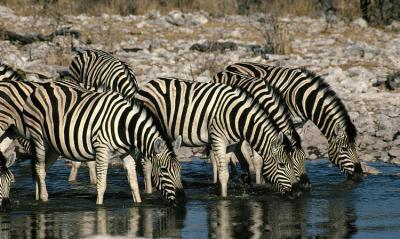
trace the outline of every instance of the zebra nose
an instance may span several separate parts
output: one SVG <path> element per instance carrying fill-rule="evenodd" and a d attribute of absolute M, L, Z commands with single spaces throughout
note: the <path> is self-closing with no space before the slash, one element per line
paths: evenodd
<path fill-rule="evenodd" d="M 10 210 L 11 206 L 11 203 L 9 198 L 3 198 L 1 201 L 1 211 L 5 211 Z"/>
<path fill-rule="evenodd" d="M 311 187 L 310 181 L 307 174 L 302 174 L 300 177 L 299 183 L 298 181 L 300 187 L 302 191 L 310 191 Z"/>
<path fill-rule="evenodd" d="M 292 191 L 293 197 L 300 197 L 300 196 L 302 193 L 301 189 L 302 189 L 300 184 L 297 182 L 295 183 L 294 183 L 292 187 Z"/>
<path fill-rule="evenodd" d="M 183 189 L 177 189 L 176 192 L 176 199 L 177 203 L 179 206 L 182 205 L 186 204 L 187 200 L 186 195 Z"/>
<path fill-rule="evenodd" d="M 363 178 L 363 172 L 361 166 L 361 164 L 359 163 L 355 163 L 354 166 L 354 170 L 353 174 L 349 174 L 348 177 L 349 180 L 357 181 L 361 181 Z"/>

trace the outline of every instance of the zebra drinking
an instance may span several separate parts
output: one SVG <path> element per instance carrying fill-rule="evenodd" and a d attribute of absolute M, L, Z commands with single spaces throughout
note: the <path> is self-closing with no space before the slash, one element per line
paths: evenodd
<path fill-rule="evenodd" d="M 51 154 L 55 152 L 70 159 L 80 161 L 95 160 L 97 175 L 97 204 L 103 204 L 103 196 L 106 189 L 106 178 L 108 167 L 108 159 L 114 155 L 124 155 L 123 159 L 131 189 L 134 202 L 141 202 L 135 168 L 135 162 L 130 153 L 137 147 L 142 154 L 156 166 L 152 171 L 154 183 L 167 201 L 173 204 L 184 202 L 185 196 L 180 178 L 180 166 L 169 142 L 150 112 L 140 105 L 134 102 L 130 103 L 125 100 L 118 94 L 110 91 L 105 93 L 91 92 L 77 86 L 73 87 L 60 83 L 48 83 L 40 86 L 31 94 L 24 108 L 23 118 L 27 126 L 27 135 L 34 144 L 35 171 L 37 178 L 37 188 L 40 199 L 46 201 L 48 197 L 45 181 L 46 174 L 45 169 L 46 161 L 51 161 Z"/>
<path fill-rule="evenodd" d="M 225 68 L 226 71 L 235 72 L 255 77 L 261 78 L 266 81 L 278 91 L 284 99 L 293 117 L 301 123 L 311 120 L 319 129 L 323 135 L 327 138 L 329 144 L 328 153 L 330 161 L 339 167 L 342 172 L 349 177 L 357 180 L 362 178 L 363 173 L 361 167 L 356 151 L 355 140 L 357 133 L 356 128 L 352 122 L 348 113 L 344 105 L 337 95 L 321 77 L 305 69 L 278 67 L 255 63 L 236 63 L 230 65 Z"/>
<path fill-rule="evenodd" d="M 157 116 L 171 140 L 182 135 L 182 144 L 188 146 L 207 146 L 211 144 L 211 153 L 214 169 L 218 168 L 218 175 L 220 183 L 222 196 L 227 197 L 227 183 L 229 178 L 228 167 L 228 161 L 226 155 L 226 149 L 228 145 L 246 140 L 256 152 L 263 157 L 263 176 L 282 193 L 291 194 L 292 188 L 296 181 L 292 163 L 287 154 L 290 144 L 286 137 L 280 132 L 276 126 L 267 116 L 257 102 L 243 91 L 223 84 L 211 83 L 188 82 L 171 78 L 161 78 L 156 80 L 152 80 L 139 90 L 135 97 L 140 100 Z"/>
<path fill-rule="evenodd" d="M 134 72 L 128 65 L 128 64 L 108 53 L 104 51 L 96 49 L 85 49 L 77 52 L 72 61 L 69 67 L 69 74 L 73 80 L 88 90 L 92 90 L 100 92 L 110 90 L 121 94 L 126 100 L 131 101 L 133 94 L 137 91 L 138 86 Z M 151 165 L 149 160 L 142 160 L 143 171 L 146 191 L 148 193 L 152 193 L 151 180 Z M 77 171 L 80 166 L 81 165 L 77 162 L 72 161 L 72 168 L 70 176 L 70 180 L 75 180 Z"/>
<path fill-rule="evenodd" d="M 305 153 L 301 146 L 301 141 L 300 137 L 296 131 L 288 110 L 286 104 L 273 88 L 265 80 L 251 78 L 245 75 L 223 71 L 218 73 L 214 76 L 212 81 L 218 83 L 223 83 L 235 87 L 239 87 L 244 90 L 255 98 L 269 115 L 276 124 L 280 131 L 282 131 L 289 140 L 292 146 L 291 157 L 293 161 L 295 174 L 300 185 L 309 188 L 309 181 L 305 167 Z M 260 183 L 260 174 L 261 168 L 259 167 L 255 169 L 256 171 L 256 183 Z M 255 161 L 254 166 L 262 165 Z M 255 159 L 259 158 L 256 154 Z"/>

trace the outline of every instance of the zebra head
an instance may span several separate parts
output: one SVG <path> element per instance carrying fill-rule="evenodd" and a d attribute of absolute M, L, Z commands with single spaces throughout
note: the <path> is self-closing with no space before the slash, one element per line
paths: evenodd
<path fill-rule="evenodd" d="M 153 183 L 159 191 L 160 190 L 163 196 L 171 205 L 176 206 L 186 202 L 186 197 L 183 188 L 181 180 L 181 167 L 172 149 L 167 146 L 165 141 L 159 137 L 155 140 L 154 145 L 154 153 L 152 157 L 152 165 L 153 163 L 152 174 Z"/>
<path fill-rule="evenodd" d="M 360 180 L 363 175 L 362 169 L 356 151 L 356 147 L 354 139 L 351 139 L 346 131 L 346 127 L 341 124 L 336 124 L 334 130 L 334 136 L 332 140 L 330 140 L 329 145 L 328 152 L 330 161 L 339 167 L 342 172 L 350 179 Z"/>
<path fill-rule="evenodd" d="M 14 181 L 14 177 L 13 175 L 7 166 L 6 163 L 7 160 L 1 154 L 0 159 L 0 187 L 0 206 L 1 210 L 6 210 L 10 208 L 11 202 L 10 204 L 9 194 L 11 186 L 11 183 L 15 182 Z"/>
<path fill-rule="evenodd" d="M 294 147 L 290 154 L 290 156 L 293 162 L 294 174 L 295 172 L 296 179 L 299 183 L 299 186 L 303 188 L 304 189 L 309 189 L 310 187 L 310 182 L 308 177 L 307 174 L 305 166 L 305 161 L 306 155 L 304 151 L 301 147 Z"/>
<path fill-rule="evenodd" d="M 309 190 L 311 185 L 306 171 L 305 165 L 306 155 L 304 151 L 301 146 L 300 140 L 300 136 L 295 132 L 289 130 L 285 132 L 285 135 L 288 139 L 292 147 L 292 151 L 290 152 L 290 156 L 293 162 L 294 171 L 296 176 L 297 181 L 299 182 L 299 186 L 305 190 Z"/>
<path fill-rule="evenodd" d="M 293 193 L 292 190 L 297 188 L 298 186 L 297 180 L 294 172 L 293 163 L 289 157 L 289 144 L 287 138 L 280 132 L 277 137 L 272 140 L 270 154 L 267 158 L 263 157 L 264 162 L 263 165 L 263 169 L 262 173 L 266 181 L 270 182 L 276 190 L 277 190 L 282 194 L 284 194 L 290 197 L 293 197 Z"/>

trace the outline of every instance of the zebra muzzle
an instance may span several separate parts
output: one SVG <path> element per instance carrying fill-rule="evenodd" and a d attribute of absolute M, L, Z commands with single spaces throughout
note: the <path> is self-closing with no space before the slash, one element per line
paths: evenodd
<path fill-rule="evenodd" d="M 359 163 L 355 163 L 354 166 L 354 170 L 353 174 L 349 174 L 348 177 L 349 180 L 356 181 L 361 181 L 363 178 L 363 172 L 361 166 L 361 164 Z"/>
<path fill-rule="evenodd" d="M 11 209 L 11 202 L 9 198 L 3 198 L 0 203 L 1 212 L 2 211 L 7 211 Z"/>
<path fill-rule="evenodd" d="M 311 187 L 311 184 L 307 174 L 303 174 L 300 176 L 300 180 L 298 182 L 299 186 L 301 191 L 310 191 Z"/>
<path fill-rule="evenodd" d="M 186 204 L 187 200 L 186 195 L 183 189 L 177 189 L 176 192 L 176 202 L 178 206 Z"/>

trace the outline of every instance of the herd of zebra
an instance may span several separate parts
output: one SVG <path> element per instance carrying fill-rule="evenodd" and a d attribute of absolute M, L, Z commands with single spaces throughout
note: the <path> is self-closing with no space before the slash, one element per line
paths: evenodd
<path fill-rule="evenodd" d="M 181 145 L 191 147 L 207 147 L 213 168 L 213 182 L 220 184 L 221 196 L 226 197 L 229 174 L 228 166 L 231 161 L 239 162 L 243 173 L 254 176 L 257 184 L 263 179 L 271 184 L 278 192 L 291 196 L 298 190 L 306 190 L 310 185 L 305 166 L 306 155 L 301 145 L 301 139 L 295 128 L 309 120 L 313 122 L 327 139 L 329 144 L 328 153 L 330 161 L 350 178 L 359 179 L 363 173 L 356 152 L 355 140 L 357 132 L 342 101 L 322 78 L 302 68 L 287 68 L 255 63 L 236 63 L 227 66 L 207 83 L 188 81 L 171 77 L 154 79 L 139 87 L 133 70 L 124 62 L 104 51 L 91 49 L 80 51 L 75 55 L 69 68 L 69 78 L 47 82 L 31 82 L 7 65 L 0 64 L 0 143 L 18 141 L 31 156 L 32 173 L 35 184 L 36 200 L 48 201 L 48 196 L 45 179 L 47 170 L 60 155 L 73 161 L 69 180 L 75 180 L 77 171 L 81 162 L 87 162 L 90 173 L 90 181 L 97 187 L 97 204 L 103 204 L 109 159 L 113 157 L 121 158 L 126 171 L 134 202 L 141 202 L 135 164 L 142 166 L 146 193 L 151 193 L 154 185 L 171 205 L 181 205 L 186 199 L 181 180 L 181 168 L 173 150 Z M 10 204 L 9 193 L 14 179 L 9 167 L 16 158 L 15 153 L 7 156 L 1 154 L 0 191 L 0 203 L 3 208 Z M 235 159 L 228 156 L 231 151 L 236 155 Z"/>

